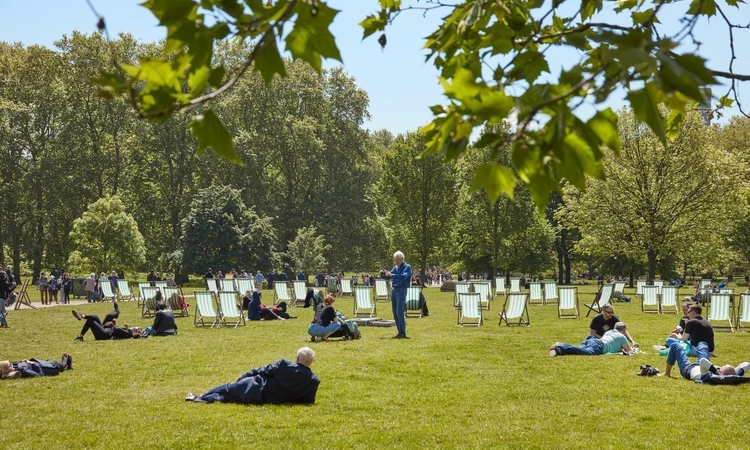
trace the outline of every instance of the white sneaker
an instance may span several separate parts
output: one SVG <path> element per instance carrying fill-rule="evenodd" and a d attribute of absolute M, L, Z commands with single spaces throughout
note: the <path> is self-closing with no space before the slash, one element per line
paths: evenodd
<path fill-rule="evenodd" d="M 750 368 L 750 362 L 741 362 L 736 368 L 736 374 L 739 376 L 744 376 L 745 372 L 749 372 L 748 368 Z"/>
<path fill-rule="evenodd" d="M 701 358 L 699 362 L 701 375 L 705 375 L 705 374 L 709 373 L 710 370 L 712 366 L 712 364 L 709 360 L 705 358 Z"/>

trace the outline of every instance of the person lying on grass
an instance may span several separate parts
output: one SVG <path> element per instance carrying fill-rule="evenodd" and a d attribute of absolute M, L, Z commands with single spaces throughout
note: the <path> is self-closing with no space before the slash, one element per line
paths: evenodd
<path fill-rule="evenodd" d="M 248 290 L 243 298 L 243 308 L 248 311 L 248 320 L 252 321 L 267 320 L 284 320 L 297 317 L 289 315 L 286 311 L 287 306 L 286 302 L 282 302 L 277 305 L 270 307 L 261 303 L 262 292 L 258 290 L 252 293 Z"/>
<path fill-rule="evenodd" d="M 117 327 L 116 319 L 119 317 L 119 309 L 116 301 L 114 304 L 114 311 L 106 315 L 103 323 L 97 315 L 84 315 L 75 310 L 71 312 L 76 319 L 86 321 L 80 334 L 73 340 L 83 341 L 87 331 L 91 330 L 96 340 L 111 340 L 139 338 L 143 335 L 142 330 L 138 327 L 129 328 L 127 324 L 123 327 Z"/>
<path fill-rule="evenodd" d="M 626 325 L 622 322 L 616 322 L 614 330 L 607 331 L 601 338 L 597 338 L 592 335 L 587 336 L 583 343 L 579 346 L 557 342 L 550 347 L 550 356 L 577 355 L 585 355 L 589 356 L 623 352 L 630 353 L 632 350 L 624 333 L 626 330 Z"/>
<path fill-rule="evenodd" d="M 158 302 L 156 308 L 156 312 L 154 316 L 154 323 L 150 326 L 145 328 L 144 335 L 167 336 L 175 335 L 177 331 L 177 324 L 175 323 L 175 319 L 173 311 L 169 310 L 164 302 Z"/>
<path fill-rule="evenodd" d="M 60 362 L 49 360 L 41 360 L 33 358 L 29 360 L 23 360 L 18 362 L 0 361 L 0 378 L 26 378 L 46 376 L 55 376 L 64 371 L 72 369 L 72 357 L 68 354 L 64 352 Z"/>
<path fill-rule="evenodd" d="M 621 322 L 620 318 L 615 315 L 614 309 L 611 304 L 607 304 L 602 307 L 601 313 L 595 316 L 590 323 L 590 335 L 596 338 L 601 339 L 607 331 L 613 330 L 616 323 Z M 629 344 L 632 346 L 636 343 L 627 330 L 624 330 L 623 334 L 626 338 Z"/>
<path fill-rule="evenodd" d="M 744 362 L 737 366 L 726 365 L 719 367 L 714 366 L 710 361 L 710 356 L 708 344 L 702 341 L 695 346 L 697 356 L 695 364 L 689 362 L 688 355 L 682 345 L 678 342 L 672 343 L 669 347 L 664 374 L 664 376 L 671 377 L 671 372 L 676 362 L 683 378 L 695 381 L 702 378 L 707 374 L 722 376 L 732 376 L 736 375 L 743 376 L 750 363 Z"/>
<path fill-rule="evenodd" d="M 218 402 L 248 404 L 278 404 L 285 403 L 314 404 L 317 391 L 320 381 L 310 368 L 316 353 L 308 347 L 303 347 L 297 350 L 296 363 L 283 359 L 264 367 L 254 369 L 240 376 L 236 382 L 226 384 L 215 388 L 199 396 L 189 393 L 184 400 L 205 403 Z"/>

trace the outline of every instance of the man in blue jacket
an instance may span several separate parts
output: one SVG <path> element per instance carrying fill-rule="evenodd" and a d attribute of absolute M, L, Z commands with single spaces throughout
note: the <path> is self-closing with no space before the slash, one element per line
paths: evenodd
<path fill-rule="evenodd" d="M 254 369 L 240 376 L 236 382 L 223 385 L 213 389 L 199 396 L 189 393 L 185 400 L 206 403 L 218 402 L 252 404 L 276 404 L 287 403 L 314 404 L 317 391 L 320 381 L 310 368 L 316 353 L 308 347 L 302 347 L 297 352 L 296 363 L 283 359 L 264 367 Z"/>
<path fill-rule="evenodd" d="M 26 378 L 46 376 L 55 376 L 64 371 L 72 369 L 72 357 L 65 352 L 62 357 L 62 362 L 47 360 L 41 360 L 33 358 L 29 360 L 25 360 L 17 362 L 4 361 L 0 361 L 0 378 Z"/>
<path fill-rule="evenodd" d="M 400 251 L 396 251 L 393 256 L 395 265 L 391 271 L 385 274 L 392 278 L 392 309 L 398 333 L 393 339 L 408 339 L 406 335 L 405 305 L 407 289 L 410 285 L 412 277 L 412 269 L 410 265 L 406 263 L 404 254 Z"/>

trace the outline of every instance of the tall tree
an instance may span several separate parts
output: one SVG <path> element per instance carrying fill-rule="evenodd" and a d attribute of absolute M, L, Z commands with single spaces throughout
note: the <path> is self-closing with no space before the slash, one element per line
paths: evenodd
<path fill-rule="evenodd" d="M 329 271 L 328 263 L 324 254 L 331 249 L 330 245 L 326 244 L 324 235 L 317 235 L 317 229 L 313 226 L 298 229 L 295 239 L 288 244 L 287 256 L 291 262 L 290 269 L 294 271 L 304 271 L 307 275 Z"/>

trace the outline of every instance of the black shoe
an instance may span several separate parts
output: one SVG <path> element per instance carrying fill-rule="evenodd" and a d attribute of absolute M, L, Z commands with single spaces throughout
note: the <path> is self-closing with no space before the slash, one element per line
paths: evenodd
<path fill-rule="evenodd" d="M 74 309 L 73 311 L 72 309 L 72 313 L 75 318 L 80 321 L 81 320 L 83 319 L 83 315 L 79 313 L 79 312 Z"/>
<path fill-rule="evenodd" d="M 119 314 L 119 307 L 117 302 L 115 300 L 113 307 L 114 305 L 114 311 L 118 312 Z"/>
<path fill-rule="evenodd" d="M 67 356 L 67 361 L 66 368 L 67 370 L 71 370 L 73 369 L 72 364 L 72 356 L 69 354 L 65 354 L 66 358 Z"/>
<path fill-rule="evenodd" d="M 83 342 L 84 340 L 85 339 L 81 336 L 77 336 L 79 337 L 74 338 L 74 341 L 79 341 Z"/>

